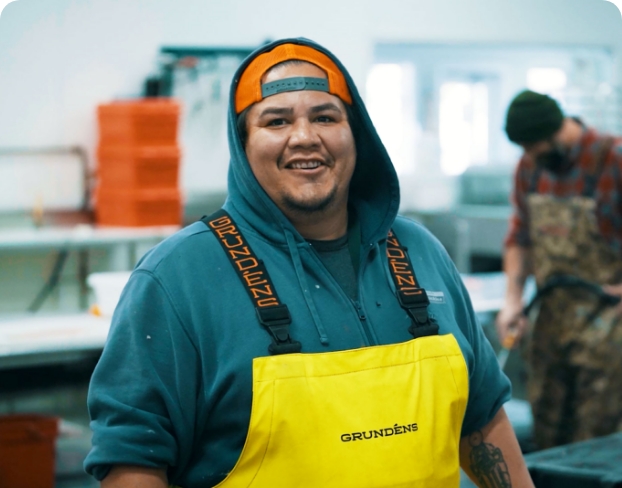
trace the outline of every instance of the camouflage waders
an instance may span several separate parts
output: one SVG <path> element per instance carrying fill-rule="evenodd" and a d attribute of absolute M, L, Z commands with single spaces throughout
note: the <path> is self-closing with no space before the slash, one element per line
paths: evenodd
<path fill-rule="evenodd" d="M 529 340 L 528 351 L 529 377 L 528 392 L 533 411 L 535 440 L 538 448 L 546 448 L 608 434 L 622 429 L 622 321 L 615 317 L 613 308 L 600 306 L 598 298 L 583 290 L 559 288 L 543 299 Z M 592 177 L 586 183 L 582 196 L 563 198 L 530 193 L 528 197 L 532 257 L 537 285 L 541 287 L 549 277 L 558 274 L 571 275 L 600 284 L 616 284 L 622 282 L 622 259 L 611 250 L 598 231 L 594 194 L 603 159 L 611 147 L 605 143 Z M 531 184 L 534 191 L 540 172 L 536 171 Z"/>

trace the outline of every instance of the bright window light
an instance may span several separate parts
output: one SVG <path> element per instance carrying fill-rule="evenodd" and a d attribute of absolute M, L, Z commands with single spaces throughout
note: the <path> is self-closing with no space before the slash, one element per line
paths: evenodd
<path fill-rule="evenodd" d="M 470 166 L 476 164 L 485 164 L 488 160 L 488 136 L 489 130 L 488 109 L 488 88 L 486 84 L 481 82 L 472 83 L 462 82 L 446 82 L 441 85 L 440 92 L 439 138 L 441 150 L 441 167 L 444 173 L 451 175 L 458 175 L 462 173 Z"/>
<path fill-rule="evenodd" d="M 565 88 L 567 84 L 567 75 L 562 69 L 556 68 L 530 68 L 527 72 L 527 87 L 535 92 L 547 94 L 551 95 L 556 94 Z"/>
<path fill-rule="evenodd" d="M 410 64 L 376 64 L 371 69 L 367 77 L 366 90 L 366 105 L 375 127 L 392 160 L 397 172 L 401 174 L 413 173 L 414 169 L 414 153 L 416 132 L 415 127 L 414 98 L 414 67 Z"/>

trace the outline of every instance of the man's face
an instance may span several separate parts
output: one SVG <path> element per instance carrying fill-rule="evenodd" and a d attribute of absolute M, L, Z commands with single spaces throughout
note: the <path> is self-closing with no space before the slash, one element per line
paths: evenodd
<path fill-rule="evenodd" d="M 333 208 L 346 208 L 349 184 L 355 167 L 356 155 L 355 143 L 343 102 L 337 97 L 325 92 L 303 90 L 282 93 L 268 97 L 252 106 L 247 115 L 247 131 L 246 154 L 252 170 L 259 183 L 273 201 L 286 215 L 319 212 Z M 284 65 L 268 72 L 262 80 L 264 84 L 281 79 L 295 77 L 308 77 L 327 78 L 320 68 L 308 63 Z"/>
<path fill-rule="evenodd" d="M 521 145 L 525 152 L 525 154 L 535 161 L 540 156 L 547 153 L 553 149 L 553 144 L 549 141 L 538 141 L 538 142 L 526 144 L 521 144 Z"/>
<path fill-rule="evenodd" d="M 570 165 L 570 161 L 568 157 L 568 149 L 557 140 L 553 138 L 547 141 L 540 141 L 535 143 L 522 145 L 526 155 L 534 161 L 537 166 L 543 169 L 556 173 L 561 173 L 567 170 Z"/>

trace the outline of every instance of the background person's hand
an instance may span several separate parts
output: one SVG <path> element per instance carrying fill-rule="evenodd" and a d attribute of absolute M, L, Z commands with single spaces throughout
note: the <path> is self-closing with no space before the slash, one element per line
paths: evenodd
<path fill-rule="evenodd" d="M 499 340 L 502 346 L 509 349 L 516 347 L 519 343 L 528 326 L 528 319 L 523 313 L 523 306 L 522 302 L 507 302 L 497 315 L 495 323 Z"/>
<path fill-rule="evenodd" d="M 615 285 L 606 285 L 602 286 L 603 291 L 608 294 L 622 298 L 622 284 L 617 284 Z M 622 316 L 622 301 L 615 306 L 616 312 L 618 316 Z"/>

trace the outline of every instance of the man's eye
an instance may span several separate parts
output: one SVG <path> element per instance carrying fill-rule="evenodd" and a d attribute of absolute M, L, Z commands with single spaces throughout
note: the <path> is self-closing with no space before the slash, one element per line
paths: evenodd
<path fill-rule="evenodd" d="M 282 118 L 276 118 L 278 119 L 273 119 L 269 121 L 268 121 L 267 125 L 270 126 L 280 126 L 286 124 L 286 120 Z"/>
<path fill-rule="evenodd" d="M 323 123 L 327 123 L 334 122 L 335 119 L 333 117 L 326 115 L 321 115 L 316 118 L 317 123 L 318 122 Z"/>

